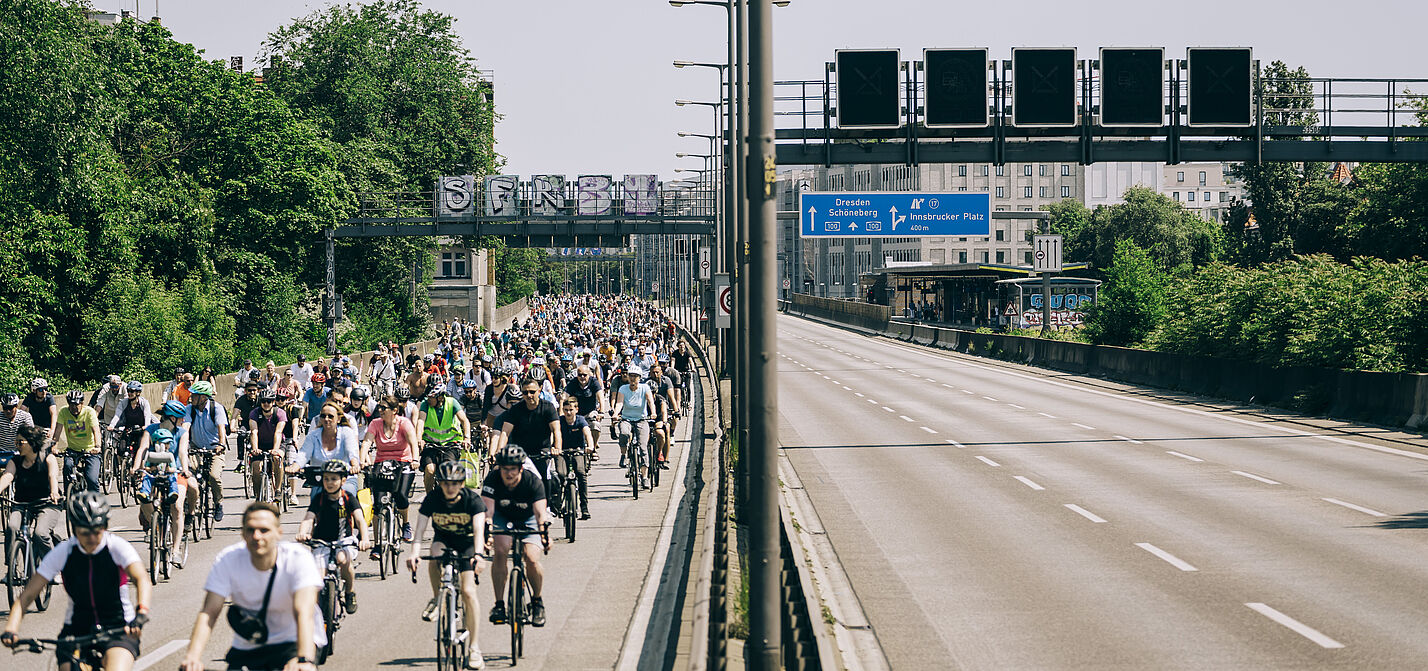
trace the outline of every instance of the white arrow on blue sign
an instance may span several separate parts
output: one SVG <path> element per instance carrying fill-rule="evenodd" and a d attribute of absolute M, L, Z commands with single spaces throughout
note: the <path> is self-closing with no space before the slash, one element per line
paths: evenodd
<path fill-rule="evenodd" d="M 991 213 L 990 196 L 986 193 L 866 192 L 801 192 L 800 197 L 800 233 L 802 237 L 864 237 L 989 236 Z"/>

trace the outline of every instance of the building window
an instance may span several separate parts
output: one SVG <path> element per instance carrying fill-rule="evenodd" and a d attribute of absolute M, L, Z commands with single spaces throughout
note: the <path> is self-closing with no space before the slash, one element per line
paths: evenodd
<path fill-rule="evenodd" d="M 1177 192 L 1173 192 L 1173 198 L 1176 202 L 1180 200 L 1180 192 L 1176 191 Z"/>
<path fill-rule="evenodd" d="M 1032 252 L 1027 250 L 1024 254 L 1024 264 L 1029 265 L 1033 264 Z"/>
<path fill-rule="evenodd" d="M 1024 164 L 1024 176 L 1032 176 L 1032 168 L 1031 164 Z"/>
<path fill-rule="evenodd" d="M 1067 198 L 1071 197 L 1071 186 L 1061 186 L 1061 198 Z"/>
<path fill-rule="evenodd" d="M 965 237 L 959 237 L 958 240 L 960 242 L 967 242 L 969 238 Z"/>
<path fill-rule="evenodd" d="M 1005 198 L 1005 188 L 1002 186 L 996 186 L 995 189 L 995 198 Z"/>
<path fill-rule="evenodd" d="M 958 263 L 964 264 L 967 263 L 967 252 L 963 251 L 958 251 Z"/>
<path fill-rule="evenodd" d="M 461 252 L 443 252 L 441 262 L 441 273 L 442 277 L 452 278 L 453 277 L 461 278 L 468 277 L 467 268 L 467 253 L 463 251 Z"/>
<path fill-rule="evenodd" d="M 959 165 L 958 170 L 958 175 L 962 177 L 967 176 L 967 165 Z"/>
<path fill-rule="evenodd" d="M 1030 212 L 1033 208 L 1030 206 L 1023 206 L 1022 208 L 1021 206 L 1021 211 Z"/>
<path fill-rule="evenodd" d="M 1195 198 L 1196 192 L 1190 190 L 1187 194 L 1187 202 L 1194 202 Z"/>
<path fill-rule="evenodd" d="M 1207 191 L 1206 190 L 1203 194 L 1203 201 L 1206 202 L 1210 202 L 1211 200 L 1211 192 Z"/>
<path fill-rule="evenodd" d="M 1177 173 L 1177 180 L 1176 178 L 1177 183 L 1183 183 L 1185 180 L 1185 174 L 1182 170 Z"/>
<path fill-rule="evenodd" d="M 1228 192 L 1223 191 L 1219 192 L 1219 202 L 1229 202 Z"/>
<path fill-rule="evenodd" d="M 982 254 L 981 263 L 985 263 L 989 262 L 989 253 L 983 250 Z"/>
<path fill-rule="evenodd" d="M 1049 187 L 1041 186 L 1038 191 L 1040 198 L 1045 198 L 1049 197 Z"/>
<path fill-rule="evenodd" d="M 1003 249 L 996 252 L 996 263 L 1006 263 L 1006 253 Z"/>
<path fill-rule="evenodd" d="M 998 241 L 1005 241 L 1005 231 L 999 228 L 995 232 L 995 239 Z"/>
<path fill-rule="evenodd" d="M 1199 185 L 1203 186 L 1207 184 L 1207 171 L 1199 171 Z"/>
<path fill-rule="evenodd" d="M 1044 164 L 1040 164 L 1038 168 L 1039 177 L 1040 176 L 1044 177 L 1047 176 L 1048 170 L 1048 166 Z"/>
<path fill-rule="evenodd" d="M 1070 164 L 1061 164 L 1061 176 L 1071 176 Z"/>
<path fill-rule="evenodd" d="M 982 165 L 981 175 L 984 177 L 988 176 L 989 172 L 989 165 Z M 998 175 L 1002 174 L 1001 173 L 999 168 Z"/>
<path fill-rule="evenodd" d="M 1023 189 L 1023 197 L 1028 198 L 1032 197 L 1032 186 L 1024 186 Z"/>
<path fill-rule="evenodd" d="M 996 168 L 996 176 L 1005 176 L 1005 165 L 997 165 Z"/>

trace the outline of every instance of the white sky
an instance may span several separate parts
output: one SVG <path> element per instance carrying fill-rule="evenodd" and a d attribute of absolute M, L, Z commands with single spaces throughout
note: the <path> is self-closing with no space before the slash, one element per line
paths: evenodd
<path fill-rule="evenodd" d="M 714 100 L 719 94 L 714 68 L 673 69 L 672 60 L 727 61 L 727 21 L 724 9 L 708 6 L 671 7 L 665 0 L 426 0 L 425 7 L 457 16 L 456 26 L 482 70 L 495 70 L 497 111 L 506 117 L 497 126 L 497 151 L 507 158 L 506 172 L 514 174 L 611 174 L 656 173 L 670 180 L 676 167 L 699 168 L 699 160 L 674 158 L 674 152 L 705 153 L 706 140 L 676 137 L 676 131 L 711 133 L 713 120 L 710 107 L 674 107 L 673 99 Z M 1428 78 L 1428 48 L 1422 34 L 1428 12 L 1425 0 L 1204 0 L 1170 3 L 1124 0 L 1014 0 L 1010 2 L 959 2 L 952 0 L 796 0 L 787 8 L 775 8 L 775 79 L 821 79 L 823 66 L 837 48 L 901 48 L 904 60 L 917 60 L 923 47 L 989 46 L 993 58 L 1009 59 L 1011 46 L 1074 46 L 1087 58 L 1100 46 L 1165 46 L 1170 57 L 1183 57 L 1185 46 L 1251 46 L 1263 64 L 1276 59 L 1307 68 L 1315 76 Z M 326 3 L 298 0 L 91 0 L 99 10 L 139 9 L 140 17 L 157 13 L 180 41 L 191 42 L 215 60 L 241 54 L 251 70 L 267 32 Z M 1409 88 L 1428 91 L 1428 81 Z"/>

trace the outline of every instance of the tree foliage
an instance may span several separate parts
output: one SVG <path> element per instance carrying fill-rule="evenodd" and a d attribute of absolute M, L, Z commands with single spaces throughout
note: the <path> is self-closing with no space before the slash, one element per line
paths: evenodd
<path fill-rule="evenodd" d="M 1143 187 L 1132 187 L 1124 193 L 1124 203 L 1089 210 L 1075 201 L 1063 200 L 1051 207 L 1051 230 L 1065 236 L 1065 249 L 1068 258 L 1091 261 L 1094 267 L 1107 268 L 1112 264 L 1120 241 L 1129 241 L 1147 252 L 1161 270 L 1168 270 L 1184 265 L 1200 265 L 1216 259 L 1220 249 L 1220 232 L 1216 227 L 1170 198 Z"/>
<path fill-rule="evenodd" d="M 1096 344 L 1127 346 L 1138 344 L 1164 319 L 1166 311 L 1167 274 L 1161 270 L 1156 259 L 1148 252 L 1129 240 L 1122 240 L 1115 244 L 1112 262 L 1105 272 L 1106 278 L 1099 292 L 1097 303 L 1090 307 L 1085 328 L 1089 339 Z"/>

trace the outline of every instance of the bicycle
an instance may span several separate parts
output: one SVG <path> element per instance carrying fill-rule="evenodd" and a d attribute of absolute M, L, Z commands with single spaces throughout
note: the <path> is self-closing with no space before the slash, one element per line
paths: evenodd
<path fill-rule="evenodd" d="M 503 535 L 512 537 L 512 546 L 509 556 L 511 562 L 508 577 L 506 602 L 508 606 L 506 621 L 511 631 L 512 666 L 515 666 L 519 657 L 523 656 L 523 648 L 524 626 L 531 624 L 528 605 L 531 591 L 526 575 L 524 555 L 524 537 L 539 534 L 545 546 L 549 544 L 548 524 L 543 526 L 541 530 L 517 529 L 508 523 L 507 528 L 490 530 L 489 535 Z"/>
<path fill-rule="evenodd" d="M 638 424 L 646 420 L 636 422 L 621 420 L 617 427 L 629 426 L 628 431 L 616 431 L 622 450 L 626 454 L 627 472 L 627 478 L 630 484 L 633 497 L 637 501 L 645 472 L 646 450 L 637 446 Z"/>
<path fill-rule="evenodd" d="M 86 635 L 60 637 L 55 639 L 29 638 L 17 639 L 14 644 L 13 655 L 23 652 L 42 653 L 48 648 L 52 648 L 67 658 L 64 663 L 68 664 L 71 671 L 95 671 L 103 668 L 103 652 L 99 645 L 124 635 L 124 627 L 117 627 Z"/>
<path fill-rule="evenodd" d="M 210 469 L 214 453 L 212 449 L 196 448 L 190 448 L 189 455 L 194 467 L 194 473 L 199 491 L 198 501 L 192 520 L 192 533 L 194 542 L 199 542 L 200 530 L 205 538 L 212 538 L 212 507 L 210 484 L 211 477 Z"/>
<path fill-rule="evenodd" d="M 13 608 L 21 593 L 34 574 L 42 558 L 36 555 L 32 537 L 32 533 L 38 511 L 45 507 L 53 505 L 47 501 L 41 501 L 22 503 L 7 499 L 6 507 L 21 512 L 21 522 L 14 536 L 7 545 L 6 550 L 7 567 L 6 574 L 6 587 L 8 603 Z M 38 612 L 47 610 L 51 598 L 52 583 L 47 583 L 34 603 Z"/>
<path fill-rule="evenodd" d="M 578 517 L 579 491 L 579 482 L 577 470 L 578 460 L 584 456 L 571 450 L 565 450 L 562 455 L 566 466 L 566 472 L 561 484 L 562 514 L 567 542 L 574 543 L 576 535 L 576 525 Z"/>
<path fill-rule="evenodd" d="M 235 469 L 243 474 L 244 490 L 244 498 L 254 498 L 256 494 L 251 473 L 247 466 L 247 458 L 237 458 L 238 464 Z M 237 445 L 235 455 L 246 455 L 250 445 L 249 437 L 250 429 L 245 426 L 240 426 L 234 433 Z"/>
<path fill-rule="evenodd" d="M 101 454 L 101 466 L 99 472 L 99 479 L 100 491 L 106 495 L 110 493 L 116 470 L 123 468 L 118 453 L 119 429 L 107 427 L 102 427 Z"/>
<path fill-rule="evenodd" d="M 260 450 L 253 452 L 245 450 L 246 458 L 248 465 L 246 479 L 251 481 L 256 494 L 253 498 L 259 502 L 265 502 L 274 503 L 272 491 L 275 485 L 280 491 L 277 504 L 286 510 L 285 484 L 288 480 L 287 476 L 275 475 L 272 464 L 272 452 L 265 452 Z M 273 477 L 277 477 L 280 482 L 274 483 Z"/>
<path fill-rule="evenodd" d="M 322 611 L 327 639 L 326 647 L 320 656 L 326 658 L 334 654 L 335 635 L 345 614 L 341 598 L 345 592 L 342 587 L 343 581 L 337 561 L 337 554 L 343 548 L 356 545 L 355 539 L 345 539 L 335 542 L 316 539 L 310 539 L 304 542 L 311 547 L 326 547 L 328 551 L 322 586 L 318 596 L 318 605 Z"/>
<path fill-rule="evenodd" d="M 439 604 L 436 630 L 437 664 L 439 671 L 454 671 L 465 668 L 470 650 L 467 644 L 469 632 L 460 626 L 464 621 L 464 607 L 458 583 L 458 573 L 455 566 L 456 561 L 461 558 L 461 552 L 445 547 L 441 555 L 419 557 L 425 561 L 441 561 L 442 568 L 438 599 Z M 416 571 L 412 571 L 411 578 L 414 585 L 418 582 Z"/>
<path fill-rule="evenodd" d="M 405 462 L 386 460 L 365 468 L 367 485 L 373 493 L 372 509 L 373 513 L 372 526 L 374 537 L 372 553 L 377 555 L 381 579 L 385 580 L 389 572 L 393 575 L 397 574 L 401 552 L 401 539 L 394 504 L 394 491 L 404 491 L 409 497 L 415 477 L 415 471 L 411 470 Z"/>
<path fill-rule="evenodd" d="M 462 452 L 462 446 L 460 441 L 447 441 L 443 442 L 427 441 L 423 441 L 422 455 L 431 450 L 439 450 L 443 458 L 436 460 L 438 464 L 448 460 L 459 460 Z M 424 483 L 427 495 L 437 489 L 436 481 L 434 477 L 426 479 Z"/>
<path fill-rule="evenodd" d="M 168 508 L 177 501 L 178 494 L 171 490 L 167 474 L 173 463 L 171 454 L 166 452 L 155 453 L 151 451 L 148 456 L 149 465 L 146 469 L 152 476 L 150 498 L 154 511 L 146 536 L 150 551 L 149 570 L 151 582 L 157 584 L 161 575 L 167 581 L 171 576 L 171 561 L 181 565 L 187 561 L 187 533 L 178 533 L 176 542 L 170 538 L 172 518 Z"/>

